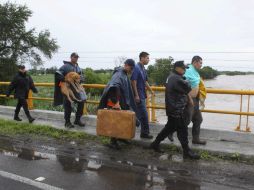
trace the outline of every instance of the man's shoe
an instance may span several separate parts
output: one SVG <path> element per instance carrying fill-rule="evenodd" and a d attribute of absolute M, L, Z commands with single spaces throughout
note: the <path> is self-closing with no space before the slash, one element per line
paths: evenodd
<path fill-rule="evenodd" d="M 187 150 L 189 151 L 184 151 L 183 154 L 183 158 L 186 159 L 191 159 L 196 160 L 200 159 L 200 155 L 199 155 L 191 150 Z"/>
<path fill-rule="evenodd" d="M 152 142 L 149 147 L 149 148 L 154 150 L 156 152 L 160 153 L 164 153 L 164 151 L 160 149 L 160 148 L 159 144 L 158 144 L 154 142 Z"/>
<path fill-rule="evenodd" d="M 173 134 L 174 133 L 168 135 L 168 139 L 172 142 L 174 141 Z"/>
<path fill-rule="evenodd" d="M 15 115 L 14 120 L 18 121 L 22 121 L 22 119 L 20 119 L 17 115 L 16 117 Z"/>
<path fill-rule="evenodd" d="M 130 145 L 131 143 L 131 142 L 125 139 L 117 139 L 117 141 L 121 142 L 127 145 Z"/>
<path fill-rule="evenodd" d="M 121 149 L 118 143 L 116 142 L 110 142 L 107 146 L 110 148 L 117 150 L 120 150 Z"/>
<path fill-rule="evenodd" d="M 70 122 L 66 122 L 65 125 L 66 128 L 74 128 L 75 126 Z"/>
<path fill-rule="evenodd" d="M 31 117 L 29 119 L 28 117 L 29 123 L 34 123 L 32 122 L 36 119 Z"/>
<path fill-rule="evenodd" d="M 192 142 L 192 144 L 205 145 L 206 145 L 206 141 L 198 139 L 193 139 Z"/>
<path fill-rule="evenodd" d="M 74 124 L 79 126 L 80 127 L 85 127 L 85 123 L 80 120 L 75 120 Z"/>
<path fill-rule="evenodd" d="M 140 138 L 151 139 L 153 139 L 153 136 L 148 134 L 145 134 L 141 133 L 140 136 Z"/>

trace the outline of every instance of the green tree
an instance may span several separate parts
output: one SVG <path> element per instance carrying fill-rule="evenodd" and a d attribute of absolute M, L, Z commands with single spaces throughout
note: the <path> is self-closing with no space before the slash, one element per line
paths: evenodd
<path fill-rule="evenodd" d="M 0 58 L 10 59 L 17 63 L 23 63 L 28 62 L 32 65 L 38 66 L 43 64 L 42 55 L 50 59 L 54 53 L 58 50 L 58 46 L 55 39 L 51 38 L 48 30 L 41 31 L 37 33 L 35 28 L 27 29 L 26 24 L 28 20 L 32 15 L 32 11 L 28 9 L 28 7 L 24 5 L 19 5 L 12 3 L 8 2 L 0 5 Z"/>
<path fill-rule="evenodd" d="M 86 68 L 84 71 L 85 79 L 85 83 L 88 84 L 107 84 L 110 79 L 112 75 L 112 73 L 96 73 L 93 69 L 89 68 Z M 94 96 L 95 95 L 100 96 L 102 94 L 103 90 L 104 89 L 87 89 L 86 91 L 92 95 Z"/>
<path fill-rule="evenodd" d="M 199 71 L 200 75 L 203 79 L 212 79 L 219 75 L 219 72 L 211 67 L 207 66 L 204 67 Z"/>
<path fill-rule="evenodd" d="M 53 53 L 54 53 L 58 50 L 58 46 L 56 40 L 50 37 L 50 32 L 47 30 L 41 31 L 37 33 L 34 28 L 28 29 L 26 28 L 26 24 L 28 20 L 32 15 L 32 11 L 28 9 L 28 7 L 24 5 L 18 5 L 14 3 L 6 2 L 8 3 L 1 3 L 0 6 L 0 81 L 10 81 L 13 77 L 17 70 L 17 64 L 23 64 L 29 62 L 33 67 L 39 66 L 43 64 L 42 56 L 49 59 L 52 58 Z M 0 86 L 0 94 L 4 94 L 6 90 L 6 87 Z M 2 98 L 1 102 L 5 101 Z"/>
<path fill-rule="evenodd" d="M 155 64 L 153 65 L 149 65 L 147 71 L 149 79 L 152 84 L 159 85 L 164 85 L 168 76 L 170 73 L 172 69 L 172 63 L 173 59 L 169 58 L 167 59 L 163 58 L 161 59 L 157 59 Z"/>

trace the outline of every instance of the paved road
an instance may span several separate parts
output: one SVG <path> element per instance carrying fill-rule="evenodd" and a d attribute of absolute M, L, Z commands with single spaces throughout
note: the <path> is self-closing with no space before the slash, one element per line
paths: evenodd
<path fill-rule="evenodd" d="M 182 190 L 197 190 L 202 189 L 215 190 L 229 190 L 254 189 L 254 166 L 238 163 L 219 161 L 183 161 L 180 155 L 173 155 L 169 154 L 164 156 L 169 157 L 163 161 L 161 155 L 140 146 L 122 145 L 122 151 L 116 151 L 106 147 L 97 142 L 89 141 L 80 143 L 74 142 L 60 142 L 50 139 L 36 139 L 25 137 L 12 138 L 0 136 L 0 189 L 8 190 L 23 189 L 68 189 L 75 190 L 84 189 L 95 190 L 108 189 L 112 190 L 159 189 Z M 41 177 L 45 179 L 40 182 L 35 180 Z"/>

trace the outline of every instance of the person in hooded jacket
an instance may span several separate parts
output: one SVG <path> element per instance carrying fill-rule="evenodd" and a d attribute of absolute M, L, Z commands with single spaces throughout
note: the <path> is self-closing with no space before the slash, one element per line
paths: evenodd
<path fill-rule="evenodd" d="M 107 108 L 107 109 L 126 110 L 131 110 L 135 112 L 136 112 L 136 106 L 133 93 L 132 90 L 130 81 L 127 74 L 131 74 L 135 65 L 135 61 L 131 59 L 127 59 L 124 63 L 124 67 L 117 68 L 114 72 L 112 77 L 110 81 L 107 85 L 102 95 L 98 109 L 102 109 Z M 129 142 L 120 139 L 112 138 L 111 137 L 111 141 L 109 145 L 111 148 L 120 149 L 119 145 L 117 141 L 122 141 L 126 143 L 128 143 Z"/>
<path fill-rule="evenodd" d="M 60 87 L 61 82 L 64 82 L 65 75 L 66 75 L 70 72 L 74 72 L 78 73 L 81 77 L 81 82 L 84 82 L 82 71 L 77 62 L 79 57 L 77 53 L 72 53 L 70 57 L 70 62 L 68 61 L 64 61 L 64 65 L 55 73 L 55 83 L 54 102 L 54 106 L 62 105 L 63 103 L 64 109 L 65 128 L 74 128 L 74 125 L 70 122 L 72 108 L 71 103 L 66 97 L 62 95 Z M 85 101 L 80 101 L 82 102 L 76 102 L 77 104 L 76 118 L 75 119 L 74 124 L 79 126 L 81 127 L 85 127 L 85 123 L 81 122 L 81 118 L 83 114 L 83 110 Z"/>
<path fill-rule="evenodd" d="M 18 67 L 19 71 L 15 76 L 10 84 L 6 94 L 6 95 L 8 98 L 13 90 L 14 90 L 14 98 L 18 100 L 14 116 L 14 120 L 18 121 L 22 121 L 23 120 L 19 117 L 19 113 L 22 106 L 23 108 L 23 109 L 30 123 L 32 123 L 35 119 L 32 117 L 31 116 L 29 111 L 27 102 L 29 90 L 31 89 L 34 93 L 38 93 L 38 90 L 35 88 L 34 83 L 32 79 L 27 73 L 24 65 L 19 65 Z"/>

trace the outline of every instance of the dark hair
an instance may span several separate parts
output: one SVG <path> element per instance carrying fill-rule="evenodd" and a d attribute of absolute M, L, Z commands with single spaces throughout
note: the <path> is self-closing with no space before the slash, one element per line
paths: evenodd
<path fill-rule="evenodd" d="M 192 65 L 194 62 L 197 62 L 203 59 L 201 57 L 196 55 L 196 57 L 195 55 L 192 59 L 192 63 L 191 61 Z"/>
<path fill-rule="evenodd" d="M 18 69 L 22 69 L 21 70 L 25 69 L 25 65 L 18 65 Z"/>
<path fill-rule="evenodd" d="M 135 61 L 132 59 L 128 59 L 123 63 L 132 67 L 136 66 L 135 65 Z"/>
<path fill-rule="evenodd" d="M 142 52 L 139 54 L 139 58 L 141 61 L 141 58 L 144 58 L 148 56 L 150 54 L 146 52 Z"/>
<path fill-rule="evenodd" d="M 79 55 L 75 52 L 73 52 L 70 57 L 73 58 L 71 57 L 75 57 L 79 58 Z"/>

